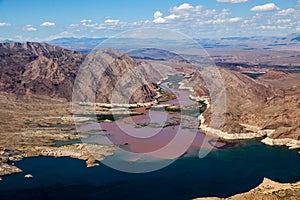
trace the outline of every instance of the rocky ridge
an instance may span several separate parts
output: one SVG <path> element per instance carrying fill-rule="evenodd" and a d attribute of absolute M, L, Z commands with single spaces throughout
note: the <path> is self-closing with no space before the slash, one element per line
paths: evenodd
<path fill-rule="evenodd" d="M 226 198 L 209 197 L 203 198 L 195 198 L 198 200 L 245 200 L 249 199 L 254 200 L 295 200 L 299 198 L 300 194 L 300 182 L 294 183 L 278 183 L 266 178 L 265 177 L 263 181 L 260 185 L 246 193 L 239 194 Z"/>
<path fill-rule="evenodd" d="M 227 110 L 224 114 L 225 121 L 222 129 L 214 129 L 209 127 L 210 117 L 210 111 L 209 107 L 199 118 L 201 122 L 200 129 L 205 132 L 221 138 L 230 140 L 235 139 L 249 139 L 259 137 L 267 137 L 261 141 L 269 145 L 286 145 L 292 148 L 299 148 L 300 132 L 299 133 L 300 121 L 300 82 L 300 74 L 289 74 L 285 72 L 271 71 L 262 76 L 257 81 L 239 73 L 224 69 L 219 69 L 223 78 L 226 91 Z"/>
<path fill-rule="evenodd" d="M 101 84 L 93 85 L 92 91 L 96 101 L 100 103 L 109 103 L 111 99 L 111 94 L 116 84 L 120 82 L 122 76 L 126 75 L 127 81 L 129 80 L 132 85 L 141 84 L 140 88 L 134 88 L 134 92 L 130 101 L 131 103 L 146 102 L 151 101 L 156 95 L 156 86 L 155 84 L 160 77 L 159 73 L 149 64 L 145 62 L 138 61 L 126 55 L 111 49 L 105 50 L 98 50 L 88 55 L 68 50 L 55 46 L 51 46 L 45 43 L 38 43 L 32 42 L 20 43 L 12 42 L 10 43 L 0 43 L 0 90 L 3 92 L 13 93 L 21 96 L 28 95 L 45 95 L 54 98 L 64 98 L 71 102 L 74 82 L 81 66 L 84 65 L 84 60 L 93 59 L 92 63 L 97 69 L 90 68 L 84 75 L 84 80 L 78 80 L 83 82 L 89 78 L 93 79 L 91 83 L 98 83 L 97 76 L 100 70 L 104 73 L 98 77 L 102 77 Z M 90 86 L 79 84 L 81 93 L 91 90 Z M 127 86 L 123 84 L 125 91 L 121 90 L 117 91 L 120 95 L 125 95 Z M 128 72 L 135 72 L 134 74 Z"/>

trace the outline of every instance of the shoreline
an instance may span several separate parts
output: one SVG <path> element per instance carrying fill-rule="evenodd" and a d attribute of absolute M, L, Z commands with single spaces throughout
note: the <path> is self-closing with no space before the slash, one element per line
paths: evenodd
<path fill-rule="evenodd" d="M 21 173 L 23 170 L 15 166 L 13 162 L 19 161 L 25 158 L 44 156 L 57 157 L 68 157 L 86 161 L 87 167 L 92 167 L 100 165 L 97 162 L 105 159 L 105 157 L 110 156 L 114 154 L 115 147 L 112 145 L 104 145 L 90 144 L 77 143 L 73 144 L 60 146 L 46 146 L 24 147 L 23 149 L 15 150 L 9 150 L 5 149 L 0 152 L 0 156 L 1 160 L 7 159 L 5 161 L 0 162 L 0 177 L 1 177 L 16 173 Z"/>
<path fill-rule="evenodd" d="M 220 138 L 226 141 L 235 140 L 246 140 L 258 138 L 264 138 L 260 141 L 266 145 L 273 146 L 286 146 L 290 149 L 300 149 L 300 140 L 297 140 L 289 138 L 270 138 L 270 136 L 276 131 L 273 129 L 262 129 L 259 127 L 251 125 L 245 124 L 239 124 L 247 128 L 247 130 L 252 131 L 248 133 L 230 133 L 222 131 L 218 129 L 215 129 L 210 127 L 205 124 L 206 119 L 204 117 L 202 113 L 201 113 L 198 118 L 200 122 L 199 130 L 208 135 L 215 137 Z M 204 101 L 204 102 L 207 106 L 208 109 L 210 105 L 208 100 L 205 96 Z M 201 96 L 197 98 L 201 99 Z M 299 153 L 300 155 L 300 150 Z"/>
<path fill-rule="evenodd" d="M 198 119 L 200 123 L 199 130 L 200 130 L 205 134 L 222 139 L 226 141 L 235 140 L 246 140 L 260 138 L 264 138 L 260 141 L 266 145 L 273 146 L 285 146 L 292 150 L 293 149 L 300 149 L 300 140 L 297 140 L 289 138 L 270 138 L 270 137 L 275 131 L 275 129 L 263 129 L 257 126 L 255 126 L 247 124 L 239 124 L 241 125 L 251 132 L 247 133 L 231 133 L 225 132 L 219 129 L 212 128 L 205 124 L 206 120 L 202 113 L 206 112 L 204 110 L 198 117 Z M 210 106 L 209 97 L 205 96 L 200 97 L 198 96 L 193 96 L 189 98 L 192 98 L 198 101 L 202 101 L 207 106 L 206 108 L 207 110 Z M 194 89 L 190 88 L 189 88 L 191 92 Z M 189 87 L 182 87 L 186 89 Z M 184 86 L 183 82 L 181 86 Z M 300 154 L 300 150 L 298 153 Z"/>
<path fill-rule="evenodd" d="M 241 193 L 231 196 L 227 198 L 211 197 L 196 198 L 193 200 L 231 200 L 250 199 L 254 200 L 269 199 L 286 199 L 284 198 L 292 199 L 296 199 L 300 194 L 300 180 L 299 182 L 291 183 L 280 183 L 267 178 L 264 178 L 262 182 L 259 185 L 247 192 Z"/>
<path fill-rule="evenodd" d="M 49 145 L 49 140 L 56 141 L 61 141 L 58 139 L 63 139 L 63 141 L 70 141 L 76 139 L 80 139 L 80 137 L 67 132 L 65 135 L 52 135 L 49 133 L 44 135 L 45 139 L 41 140 L 37 139 L 37 145 L 31 146 L 19 144 L 19 148 L 3 147 L 0 151 L 0 177 L 3 176 L 15 173 L 19 173 L 23 171 L 15 166 L 7 164 L 8 161 L 15 161 L 30 157 L 41 156 L 46 156 L 61 157 L 65 156 L 86 161 L 87 167 L 97 166 L 96 160 L 102 161 L 107 156 L 113 155 L 114 147 L 112 146 L 100 145 L 94 145 L 93 148 L 91 144 L 81 144 L 79 143 L 61 146 L 57 147 Z M 198 117 L 200 124 L 199 129 L 204 133 L 222 139 L 226 142 L 232 140 L 246 140 L 265 137 L 260 141 L 263 143 L 270 146 L 286 146 L 290 149 L 296 149 L 300 148 L 300 141 L 287 138 L 279 139 L 275 139 L 268 137 L 276 130 L 268 129 L 262 130 L 261 128 L 254 126 L 243 124 L 242 125 L 252 132 L 248 133 L 240 133 L 232 134 L 216 129 L 210 127 L 205 124 L 205 119 L 202 112 Z M 79 106 L 91 106 L 97 110 L 96 108 L 105 108 L 109 110 L 113 110 L 117 108 L 136 108 L 153 106 L 158 108 L 163 107 L 169 107 L 173 105 L 164 104 L 160 105 L 157 99 L 160 95 L 159 91 L 157 97 L 151 102 L 131 104 L 118 104 L 96 103 L 78 103 Z M 198 96 L 189 95 L 190 100 L 201 101 L 206 105 L 207 110 L 210 106 L 209 97 L 205 96 L 200 97 Z M 85 145 L 93 149 L 97 149 L 98 146 L 102 153 L 100 157 L 94 158 L 89 151 L 84 148 Z M 58 117 L 63 121 L 70 123 L 75 119 L 73 114 L 72 116 L 64 116 Z M 184 81 L 179 81 L 179 89 L 186 90 L 194 92 L 193 88 L 184 86 Z M 28 138 L 32 137 L 36 137 L 34 131 L 29 135 L 25 133 L 20 133 L 20 136 L 26 134 Z M 18 152 L 16 156 L 6 155 L 7 154 L 6 150 L 13 152 Z M 44 134 L 43 132 L 37 130 L 38 131 L 35 133 Z M 117 111 L 123 111 L 122 109 Z"/>
<path fill-rule="evenodd" d="M 278 139 L 269 138 L 268 136 L 262 140 L 260 141 L 263 143 L 270 146 L 286 146 L 290 149 L 292 150 L 295 149 L 300 149 L 300 141 L 298 140 L 293 139 L 289 138 L 276 138 Z M 299 152 L 300 154 L 300 151 Z"/>
<path fill-rule="evenodd" d="M 65 133 L 62 136 L 56 133 L 52 133 L 53 131 L 57 132 L 57 129 L 53 128 L 47 132 L 39 127 L 34 127 L 22 132 L 9 133 L 14 136 L 20 138 L 26 135 L 29 141 L 23 144 L 22 143 L 12 146 L 7 145 L 0 149 L 0 178 L 15 173 L 21 173 L 23 170 L 13 165 L 13 161 L 19 161 L 26 158 L 41 156 L 60 157 L 68 157 L 86 161 L 87 167 L 93 167 L 99 165 L 98 161 L 104 160 L 105 157 L 113 155 L 113 151 L 117 148 L 113 145 L 87 144 L 79 143 L 56 146 L 52 143 L 59 142 L 63 142 L 81 139 L 83 138 L 71 132 Z M 161 94 L 157 90 L 157 95 L 153 101 L 141 103 L 129 104 L 121 104 L 115 103 L 111 104 L 107 103 L 81 102 L 74 103 L 73 106 L 79 106 L 80 111 L 86 108 L 95 110 L 96 114 L 117 114 L 126 115 L 137 114 L 127 109 L 142 108 L 140 107 L 146 108 L 152 106 L 159 106 L 160 108 L 158 98 Z M 91 119 L 88 117 L 77 116 L 74 112 L 73 115 L 67 115 L 55 117 L 60 121 L 68 124 L 74 125 L 78 122 L 83 122 Z M 45 139 L 38 138 L 31 140 L 29 139 L 37 136 L 37 134 L 41 134 Z M 34 140 L 37 140 L 35 145 L 31 144 Z M 164 107 L 168 107 L 172 105 L 161 105 Z M 44 117 L 44 120 L 49 118 Z"/>

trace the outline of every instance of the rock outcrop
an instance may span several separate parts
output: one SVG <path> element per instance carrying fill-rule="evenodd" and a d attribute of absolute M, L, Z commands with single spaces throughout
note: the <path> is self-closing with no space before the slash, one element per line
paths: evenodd
<path fill-rule="evenodd" d="M 148 102 L 153 101 L 155 96 L 157 95 L 156 90 L 158 86 L 156 83 L 161 77 L 158 71 L 155 70 L 149 63 L 136 60 L 126 55 L 111 49 L 99 50 L 88 55 L 83 65 L 83 70 L 79 70 L 75 85 L 76 90 L 74 91 L 75 101 L 92 102 L 94 97 L 96 102 L 111 102 L 121 104 Z M 94 86 L 98 84 L 98 88 Z"/>
<path fill-rule="evenodd" d="M 263 181 L 260 185 L 246 193 L 238 194 L 228 198 L 207 197 L 205 198 L 197 198 L 197 200 L 244 200 L 248 199 L 255 200 L 295 200 L 299 198 L 300 194 L 300 182 L 294 183 L 278 183 L 266 178 L 265 177 Z"/>
<path fill-rule="evenodd" d="M 225 122 L 221 129 L 217 130 L 209 127 L 210 117 L 211 113 L 209 107 L 199 118 L 202 123 L 200 127 L 204 132 L 211 133 L 219 137 L 226 139 L 246 139 L 265 136 L 268 138 L 262 141 L 270 145 L 286 145 L 294 148 L 299 147 L 300 133 L 300 98 L 300 74 L 291 74 L 284 72 L 270 71 L 256 80 L 234 71 L 223 69 L 219 69 L 224 81 L 224 85 L 226 92 L 227 111 L 224 115 Z M 197 95 L 202 96 L 201 92 Z"/>
<path fill-rule="evenodd" d="M 61 97 L 70 100 L 71 98 L 73 82 L 77 71 L 80 65 L 83 61 L 85 57 L 83 54 L 64 49 L 59 47 L 51 46 L 45 43 L 33 43 L 35 42 L 17 43 L 14 42 L 10 43 L 0 43 L 0 85 L 1 91 L 14 93 L 18 95 L 31 95 L 29 94 L 46 95 L 52 97 Z"/>
<path fill-rule="evenodd" d="M 33 42 L 19 43 L 14 42 L 10 43 L 0 43 L 0 90 L 4 92 L 13 93 L 22 96 L 39 95 L 43 95 L 55 98 L 64 98 L 71 102 L 74 83 L 80 67 L 90 60 L 87 58 L 93 58 L 92 63 L 96 68 L 89 68 L 85 73 L 84 80 L 78 80 L 84 82 L 92 79 L 92 83 L 99 83 L 96 85 L 92 85 L 93 96 L 98 103 L 109 103 L 111 100 L 111 95 L 117 84 L 124 86 L 115 92 L 121 96 L 127 95 L 129 89 L 134 90 L 131 96 L 130 103 L 145 102 L 153 100 L 156 95 L 156 91 L 157 85 L 155 84 L 160 78 L 159 74 L 150 64 L 136 60 L 126 55 L 111 49 L 96 51 L 88 55 L 68 50 L 55 46 L 51 46 L 45 43 L 37 43 Z M 80 92 L 84 93 L 90 90 L 91 85 L 80 84 Z M 133 85 L 141 85 L 134 89 Z M 102 70 L 103 74 L 97 74 Z M 97 80 L 100 76 L 101 80 Z"/>

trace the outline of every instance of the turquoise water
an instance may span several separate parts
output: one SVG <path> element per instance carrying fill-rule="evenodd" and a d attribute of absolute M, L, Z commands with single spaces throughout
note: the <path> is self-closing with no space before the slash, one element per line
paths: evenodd
<path fill-rule="evenodd" d="M 169 166 L 158 171 L 142 174 L 131 174 L 117 171 L 107 167 L 101 163 L 99 167 L 87 168 L 84 161 L 68 158 L 59 158 L 45 157 L 27 158 L 14 164 L 23 169 L 23 173 L 3 177 L 3 179 L 0 183 L 0 199 L 118 199 L 189 199 L 197 197 L 214 196 L 225 197 L 250 190 L 258 185 L 263 179 L 264 176 L 280 182 L 293 182 L 300 181 L 300 154 L 295 150 L 289 150 L 283 147 L 269 147 L 255 140 L 242 143 L 238 146 L 213 151 L 204 158 L 200 159 L 195 156 L 182 157 Z M 30 173 L 35 177 L 32 179 L 25 179 L 24 174 Z"/>

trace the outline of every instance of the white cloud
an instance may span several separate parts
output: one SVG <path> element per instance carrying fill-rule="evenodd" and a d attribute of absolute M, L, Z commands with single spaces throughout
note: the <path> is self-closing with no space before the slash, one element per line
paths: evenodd
<path fill-rule="evenodd" d="M 295 9 L 293 8 L 287 8 L 289 9 L 281 10 L 276 14 L 279 15 L 289 15 L 294 13 L 295 11 Z"/>
<path fill-rule="evenodd" d="M 97 24 L 89 24 L 83 23 L 82 25 L 85 27 L 95 27 L 100 26 L 96 23 Z M 112 24 L 116 24 L 118 23 L 114 23 Z"/>
<path fill-rule="evenodd" d="M 159 11 L 156 11 L 153 16 L 155 20 L 156 19 L 159 18 L 160 16 L 161 18 L 163 14 Z"/>
<path fill-rule="evenodd" d="M 160 11 L 156 11 L 153 15 L 154 19 L 153 22 L 156 23 L 165 23 L 166 21 L 167 20 L 162 17 L 163 15 Z"/>
<path fill-rule="evenodd" d="M 119 24 L 120 22 L 120 20 L 118 19 L 106 19 L 104 22 L 104 23 L 109 24 Z"/>
<path fill-rule="evenodd" d="M 242 18 L 240 17 L 233 17 L 235 18 L 230 18 L 228 21 L 232 23 L 238 22 L 242 20 Z"/>
<path fill-rule="evenodd" d="M 10 24 L 9 23 L 1 22 L 0 23 L 0 27 L 10 26 Z"/>
<path fill-rule="evenodd" d="M 67 31 L 63 31 L 63 32 L 53 35 L 49 36 L 46 40 L 51 40 L 64 37 L 74 37 L 73 33 Z"/>
<path fill-rule="evenodd" d="M 278 19 L 276 23 L 290 23 L 291 21 L 291 19 Z"/>
<path fill-rule="evenodd" d="M 263 12 L 270 11 L 279 10 L 279 7 L 275 6 L 277 5 L 273 3 L 267 3 L 267 4 L 255 6 L 252 8 L 251 7 L 251 11 L 258 12 Z"/>
<path fill-rule="evenodd" d="M 152 21 L 155 23 L 165 23 L 166 21 L 164 18 L 160 17 L 156 18 Z"/>
<path fill-rule="evenodd" d="M 55 23 L 53 22 L 44 22 L 39 26 L 51 27 L 55 26 Z"/>
<path fill-rule="evenodd" d="M 129 29 L 136 28 L 151 27 L 155 25 L 155 27 L 168 28 L 180 31 L 192 37 L 216 37 L 235 36 L 270 35 L 282 35 L 294 32 L 300 27 L 300 10 L 296 8 L 285 8 L 285 10 L 280 10 L 274 3 L 270 3 L 263 5 L 253 7 L 252 10 L 269 11 L 267 10 L 279 10 L 277 12 L 270 13 L 257 11 L 242 18 L 241 16 L 234 16 L 230 9 L 216 9 L 203 7 L 202 5 L 196 5 L 185 3 L 174 7 L 170 7 L 169 10 L 163 13 L 157 9 L 153 14 L 153 18 L 148 20 L 131 22 L 124 22 L 112 17 L 108 17 L 101 23 L 96 23 L 89 19 L 84 19 L 79 23 L 71 24 L 65 28 L 69 32 L 62 32 L 61 34 L 53 36 L 54 37 L 70 36 L 75 37 L 87 37 L 103 35 L 109 36 Z M 219 2 L 238 3 L 246 0 L 215 0 Z M 33 25 L 30 29 L 36 29 Z"/>
<path fill-rule="evenodd" d="M 205 23 L 210 24 L 216 24 L 214 25 L 218 24 L 222 24 L 226 21 L 223 19 L 218 19 L 214 20 L 209 20 Z"/>
<path fill-rule="evenodd" d="M 93 21 L 89 19 L 83 19 L 79 22 L 84 23 L 91 23 Z"/>
<path fill-rule="evenodd" d="M 225 17 L 232 14 L 230 10 L 228 9 L 222 9 L 221 13 L 220 14 L 221 17 Z"/>
<path fill-rule="evenodd" d="M 263 25 L 263 26 L 258 27 L 261 29 L 269 30 L 273 30 L 284 29 L 286 28 L 282 26 L 274 26 L 270 25 L 266 26 Z"/>
<path fill-rule="evenodd" d="M 300 32 L 300 27 L 297 27 L 296 30 L 298 32 Z"/>
<path fill-rule="evenodd" d="M 180 18 L 180 16 L 173 14 L 171 14 L 167 16 L 164 18 L 167 20 L 174 20 Z"/>
<path fill-rule="evenodd" d="M 173 10 L 176 11 L 190 10 L 194 7 L 192 6 L 188 3 L 184 3 L 182 4 L 181 5 L 177 7 L 178 6 L 173 7 Z"/>
<path fill-rule="evenodd" d="M 37 28 L 33 27 L 35 26 L 30 25 L 26 25 L 24 28 L 25 31 L 37 31 Z"/>
<path fill-rule="evenodd" d="M 217 0 L 217 2 L 228 3 L 244 3 L 249 1 L 247 0 Z"/>
<path fill-rule="evenodd" d="M 78 27 L 80 25 L 78 24 L 70 24 L 69 27 Z"/>
<path fill-rule="evenodd" d="M 26 31 L 34 31 L 38 30 L 34 27 L 30 27 L 26 28 Z"/>

